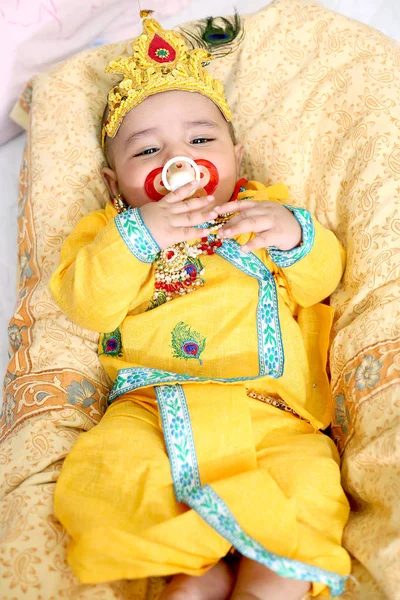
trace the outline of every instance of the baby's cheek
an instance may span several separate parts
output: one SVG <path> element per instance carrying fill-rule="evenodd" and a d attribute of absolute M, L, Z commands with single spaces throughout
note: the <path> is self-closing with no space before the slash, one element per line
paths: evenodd
<path fill-rule="evenodd" d="M 117 170 L 118 180 L 118 184 L 119 190 L 126 202 L 132 206 L 138 207 L 148 202 L 149 200 L 146 195 L 144 187 L 145 177 L 141 170 L 133 167 L 131 163 L 123 165 L 125 166 L 118 171 Z"/>
<path fill-rule="evenodd" d="M 144 189 L 138 188 L 131 188 L 121 192 L 126 203 L 133 207 L 139 208 L 144 205 L 150 202 L 150 200 L 145 193 Z"/>
<path fill-rule="evenodd" d="M 219 199 L 219 204 L 229 201 L 234 191 L 236 183 L 236 177 L 231 175 L 229 178 L 221 178 L 217 189 L 215 193 L 215 197 Z"/>

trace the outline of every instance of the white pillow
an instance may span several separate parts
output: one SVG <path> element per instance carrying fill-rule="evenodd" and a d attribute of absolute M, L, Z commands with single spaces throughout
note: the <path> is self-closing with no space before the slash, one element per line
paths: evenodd
<path fill-rule="evenodd" d="M 138 4 L 130 0 L 99 0 L 95 2 L 76 0 L 20 0 L 16 2 L 9 0 L 2 0 L 0 8 L 0 52 L 3 59 L 0 64 L 0 80 L 2 84 L 0 99 L 0 145 L 9 140 L 22 129 L 9 118 L 9 114 L 21 93 L 26 82 L 36 74 L 90 46 L 114 42 L 133 37 L 140 33 L 141 29 Z M 189 4 L 191 0 L 151 0 L 151 8 L 157 11 L 157 15 L 160 20 L 169 15 L 174 14 Z"/>

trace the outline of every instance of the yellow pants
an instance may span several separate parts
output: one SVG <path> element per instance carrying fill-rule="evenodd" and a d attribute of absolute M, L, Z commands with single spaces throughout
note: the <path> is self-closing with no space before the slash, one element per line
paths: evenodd
<path fill-rule="evenodd" d="M 285 556 L 292 576 L 313 581 L 313 595 L 329 593 L 328 583 L 313 574 L 320 569 L 343 577 L 350 573 L 350 558 L 341 545 L 342 532 L 350 509 L 341 487 L 338 454 L 332 441 L 303 420 L 269 405 L 243 395 L 238 403 L 236 386 L 214 385 L 211 398 L 208 386 L 184 385 L 201 485 L 207 492 L 206 496 L 192 495 L 198 510 L 176 500 L 177 487 L 193 486 L 190 472 L 181 469 L 173 482 L 175 461 L 190 455 L 190 445 L 179 432 L 170 439 L 169 453 L 176 452 L 176 459 L 169 459 L 160 415 L 153 389 L 128 394 L 110 406 L 100 423 L 90 431 L 81 435 L 65 462 L 55 490 L 55 513 L 72 537 L 68 560 L 81 582 L 94 583 L 120 579 L 135 579 L 180 573 L 202 575 L 234 546 L 243 554 L 248 550 L 258 556 L 272 556 L 271 569 Z M 164 406 L 171 430 L 181 425 L 180 417 L 172 414 L 173 406 L 167 402 Z M 226 539 L 225 532 L 232 534 L 235 539 Z"/>

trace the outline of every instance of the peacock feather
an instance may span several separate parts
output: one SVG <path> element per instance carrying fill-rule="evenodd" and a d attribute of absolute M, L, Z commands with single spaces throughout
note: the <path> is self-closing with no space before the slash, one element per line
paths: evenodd
<path fill-rule="evenodd" d="M 185 360 L 192 359 L 198 359 L 201 365 L 202 363 L 200 356 L 205 348 L 206 342 L 206 338 L 194 330 L 188 325 L 181 321 L 175 327 L 172 332 L 172 342 L 173 356 L 176 358 L 181 358 Z"/>
<path fill-rule="evenodd" d="M 214 58 L 220 58 L 230 53 L 236 49 L 241 42 L 244 36 L 244 31 L 242 22 L 238 13 L 236 11 L 234 16 L 229 18 L 221 17 L 209 17 L 195 24 L 192 29 L 187 29 L 179 28 L 192 48 L 203 48 L 210 52 Z"/>
<path fill-rule="evenodd" d="M 104 333 L 101 342 L 103 351 L 99 354 L 107 354 L 113 356 L 122 357 L 122 337 L 119 328 L 118 328 L 112 332 L 108 333 Z"/>

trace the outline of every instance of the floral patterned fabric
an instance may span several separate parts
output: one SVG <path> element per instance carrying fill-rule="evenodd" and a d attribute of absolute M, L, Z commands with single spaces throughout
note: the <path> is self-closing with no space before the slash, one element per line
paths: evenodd
<path fill-rule="evenodd" d="M 210 65 L 209 70 L 225 81 L 228 101 L 233 110 L 236 134 L 245 147 L 243 176 L 270 184 L 282 180 L 290 187 L 292 204 L 309 209 L 323 225 L 332 229 L 347 249 L 347 269 L 342 282 L 330 299 L 337 313 L 330 357 L 332 388 L 335 404 L 332 432 L 342 454 L 343 484 L 351 500 L 352 511 L 343 542 L 353 556 L 353 579 L 341 597 L 346 600 L 379 600 L 396 598 L 400 587 L 400 553 L 398 485 L 400 458 L 397 441 L 400 429 L 399 384 L 400 362 L 399 343 L 400 125 L 400 45 L 376 31 L 328 11 L 307 0 L 278 0 L 246 21 L 247 34 L 238 52 Z M 134 589 L 124 582 L 91 588 L 79 585 L 65 563 L 66 537 L 52 517 L 51 496 L 60 465 L 79 433 L 96 423 L 105 409 L 109 383 L 97 360 L 98 335 L 72 324 L 52 302 L 47 283 L 58 261 L 61 243 L 84 213 L 103 207 L 108 197 L 98 171 L 104 163 L 98 137 L 106 93 L 114 81 L 103 73 L 105 63 L 126 50 L 124 43 L 94 49 L 58 66 L 33 80 L 29 142 L 20 184 L 19 253 L 20 269 L 19 300 L 8 332 L 12 356 L 5 380 L 5 400 L 1 415 L 0 478 L 2 485 L 0 562 L 3 574 L 2 595 L 22 599 L 32 589 L 38 598 L 150 598 L 145 587 Z"/>

